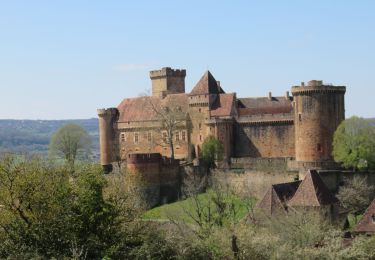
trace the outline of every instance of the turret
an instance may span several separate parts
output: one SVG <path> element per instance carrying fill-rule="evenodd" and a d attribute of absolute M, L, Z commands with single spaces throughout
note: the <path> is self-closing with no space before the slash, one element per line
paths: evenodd
<path fill-rule="evenodd" d="M 100 152 L 100 162 L 103 167 L 105 173 L 108 173 L 112 171 L 112 162 L 116 160 L 116 148 L 115 127 L 114 127 L 118 117 L 118 110 L 115 108 L 109 108 L 107 109 L 98 109 L 97 111 L 99 119 L 99 130 Z"/>
<path fill-rule="evenodd" d="M 346 90 L 346 86 L 340 86 L 324 85 L 322 81 L 312 80 L 306 85 L 303 83 L 299 86 L 292 87 L 293 102 L 295 114 L 294 120 L 295 124 L 295 128 L 296 162 L 323 162 L 332 161 L 332 149 L 333 135 L 339 124 L 345 119 L 344 98 Z"/>
<path fill-rule="evenodd" d="M 164 98 L 166 95 L 170 94 L 185 93 L 185 82 L 186 70 L 172 69 L 169 67 L 165 67 L 159 70 L 150 71 L 150 77 L 152 81 L 152 95 L 158 97 Z"/>

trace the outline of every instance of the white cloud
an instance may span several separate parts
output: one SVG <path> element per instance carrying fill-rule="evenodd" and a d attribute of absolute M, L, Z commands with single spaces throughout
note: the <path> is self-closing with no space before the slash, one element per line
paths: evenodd
<path fill-rule="evenodd" d="M 144 64 L 120 64 L 113 66 L 113 68 L 116 71 L 124 72 L 135 71 L 144 70 L 148 68 L 148 66 Z"/>

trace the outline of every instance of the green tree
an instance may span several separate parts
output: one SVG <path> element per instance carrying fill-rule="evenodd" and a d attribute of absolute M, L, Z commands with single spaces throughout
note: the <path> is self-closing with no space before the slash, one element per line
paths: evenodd
<path fill-rule="evenodd" d="M 223 144 L 216 138 L 212 136 L 208 136 L 204 141 L 202 145 L 202 158 L 206 165 L 210 168 L 214 167 L 215 163 L 215 161 L 220 161 L 223 159 L 224 149 Z"/>
<path fill-rule="evenodd" d="M 365 119 L 357 117 L 351 117 L 341 123 L 334 134 L 333 149 L 333 155 L 336 162 L 342 163 L 344 167 L 348 168 L 352 167 L 352 168 L 361 170 L 368 169 L 375 169 L 375 127 L 371 126 Z"/>
<path fill-rule="evenodd" d="M 91 151 L 91 140 L 87 132 L 81 126 L 74 124 L 67 124 L 59 129 L 52 137 L 50 142 L 49 149 L 50 155 L 59 157 L 65 159 L 66 163 L 72 168 L 74 168 L 75 161 L 78 159 L 88 159 Z"/>
<path fill-rule="evenodd" d="M 100 165 L 88 164 L 80 165 L 76 170 L 74 175 L 64 167 L 57 166 L 39 159 L 30 159 L 8 155 L 0 158 L 0 259 L 29 259 L 33 258 L 48 259 L 54 258 L 61 259 L 71 258 L 78 259 L 100 259 L 107 257 L 118 259 L 127 259 L 133 248 L 142 244 L 142 231 L 139 230 L 135 221 L 136 214 L 124 194 L 119 194 L 115 186 L 110 184 L 103 175 Z"/>

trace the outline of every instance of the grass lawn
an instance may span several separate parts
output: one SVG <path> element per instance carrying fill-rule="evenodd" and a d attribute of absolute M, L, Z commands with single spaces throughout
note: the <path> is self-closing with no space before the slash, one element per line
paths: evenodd
<path fill-rule="evenodd" d="M 184 200 L 178 201 L 173 203 L 160 206 L 147 211 L 143 216 L 143 220 L 164 220 L 173 219 L 180 222 L 194 223 L 193 219 L 188 215 L 196 213 L 196 202 L 193 198 L 189 198 Z M 243 199 L 231 194 L 232 195 L 225 195 L 226 200 L 232 203 L 234 210 L 235 208 L 236 213 L 234 217 L 235 221 L 238 221 L 244 218 L 247 214 L 249 205 L 253 205 L 256 200 L 255 198 Z M 199 205 L 208 208 L 208 204 L 214 209 L 213 197 L 212 192 L 208 191 L 210 192 L 199 194 L 197 198 Z M 215 214 L 214 210 L 212 214 Z"/>

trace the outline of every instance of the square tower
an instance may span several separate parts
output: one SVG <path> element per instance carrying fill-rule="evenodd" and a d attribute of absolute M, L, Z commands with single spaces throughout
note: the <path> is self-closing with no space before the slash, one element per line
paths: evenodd
<path fill-rule="evenodd" d="M 152 95 L 158 97 L 164 98 L 166 95 L 170 94 L 185 93 L 185 82 L 186 70 L 182 70 L 178 69 L 174 70 L 169 67 L 165 67 L 159 70 L 150 71 L 150 77 L 152 81 Z"/>

